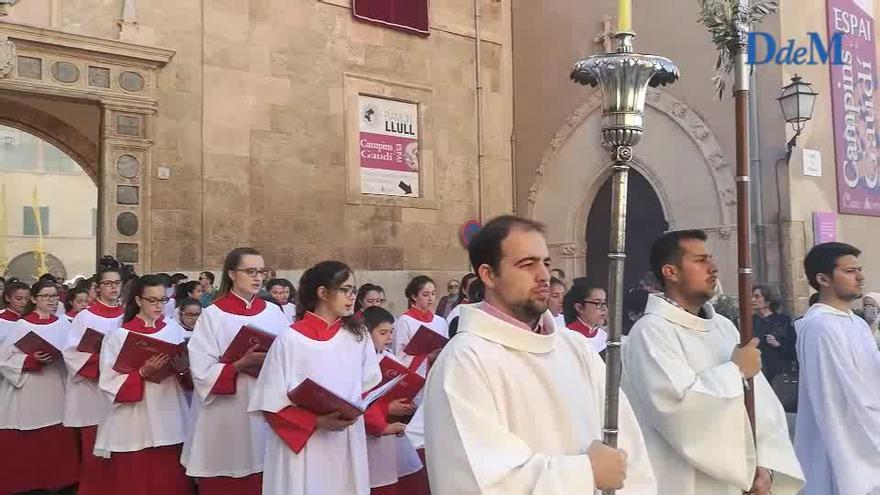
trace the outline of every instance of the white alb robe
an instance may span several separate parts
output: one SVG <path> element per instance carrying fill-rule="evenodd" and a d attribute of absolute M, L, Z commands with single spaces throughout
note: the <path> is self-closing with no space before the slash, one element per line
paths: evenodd
<path fill-rule="evenodd" d="M 795 439 L 797 455 L 807 475 L 807 482 L 802 495 L 880 495 L 880 354 L 867 324 L 851 311 L 844 312 L 820 303 L 812 306 L 805 317 L 795 322 L 797 334 L 797 352 L 800 365 L 799 400 Z"/>
<path fill-rule="evenodd" d="M 42 366 L 40 370 L 31 372 L 22 371 L 27 355 L 15 346 L 16 342 L 30 332 L 35 333 L 60 350 L 64 348 L 70 324 L 65 318 L 59 318 L 53 315 L 46 323 L 35 324 L 29 321 L 27 316 L 15 322 L 6 322 L 4 334 L 0 335 L 0 372 L 4 379 L 0 381 L 0 429 L 34 430 L 62 423 L 64 410 L 66 372 L 63 361 L 57 360 L 50 364 Z"/>
<path fill-rule="evenodd" d="M 229 294 L 205 309 L 197 322 L 188 344 L 190 368 L 197 399 L 192 402 L 193 425 L 182 454 L 182 463 L 187 469 L 187 475 L 195 477 L 211 477 L 222 476 L 240 478 L 262 471 L 268 425 L 261 416 L 247 414 L 249 404 L 257 379 L 241 372 L 235 376 L 235 394 L 216 395 L 212 392 L 225 366 L 219 360 L 243 325 L 276 335 L 288 330 L 288 324 L 278 306 L 255 297 L 250 304 L 234 294 Z"/>
<path fill-rule="evenodd" d="M 176 301 L 174 297 L 170 297 L 169 301 L 164 304 L 163 311 L 166 320 L 177 320 Z"/>
<path fill-rule="evenodd" d="M 762 373 L 754 378 L 758 444 L 757 457 L 745 406 L 742 374 L 730 357 L 739 340 L 739 333 L 730 321 L 715 313 L 711 305 L 704 305 L 705 319 L 695 316 L 657 296 L 651 294 L 644 316 L 634 326 L 623 346 L 623 386 L 639 420 L 657 480 L 659 495 L 737 495 L 752 487 L 756 466 L 774 470 L 774 495 L 792 495 L 800 489 L 804 477 L 793 451 L 782 406 Z"/>
<path fill-rule="evenodd" d="M 288 321 L 288 325 L 293 323 L 295 319 L 296 315 L 296 305 L 289 302 L 281 306 L 282 311 L 284 315 Z"/>
<path fill-rule="evenodd" d="M 464 306 L 461 310 L 459 330 L 434 363 L 425 388 L 425 443 L 431 490 L 433 495 L 555 495 L 594 494 L 595 485 L 587 448 L 602 437 L 605 385 L 604 363 L 583 337 L 573 332 L 556 328 L 549 310 L 543 317 L 544 334 L 534 333 L 497 318 L 474 306 Z M 620 495 L 656 495 L 656 485 L 639 428 L 625 395 L 620 395 L 619 447 L 629 453 L 626 486 Z"/>
<path fill-rule="evenodd" d="M 70 326 L 69 339 L 63 351 L 64 359 L 68 369 L 67 391 L 64 416 L 64 425 L 70 427 L 83 427 L 97 425 L 110 411 L 111 403 L 107 395 L 99 389 L 98 384 L 77 374 L 89 360 L 91 354 L 75 350 L 88 327 L 105 335 L 120 327 L 122 315 L 110 316 L 119 311 L 98 302 L 77 314 Z"/>
<path fill-rule="evenodd" d="M 148 448 L 182 444 L 186 438 L 189 421 L 188 405 L 181 386 L 174 372 L 159 384 L 144 380 L 143 399 L 137 402 L 121 403 L 115 402 L 116 396 L 129 375 L 117 372 L 113 368 L 125 340 L 130 331 L 121 326 L 107 334 L 103 341 L 100 357 L 100 370 L 99 387 L 107 394 L 112 402 L 111 411 L 98 426 L 94 455 L 101 457 L 110 458 L 113 452 L 134 452 Z M 163 328 L 147 336 L 175 344 L 183 343 L 183 330 L 177 322 L 165 319 Z"/>
<path fill-rule="evenodd" d="M 396 483 L 399 478 L 419 471 L 423 466 L 411 441 L 405 436 L 399 437 L 395 435 L 377 437 L 368 434 L 367 439 L 370 479 L 370 484 L 372 488 L 387 486 Z M 383 352 L 378 355 L 379 360 L 386 358 L 397 360 L 391 352 Z"/>
<path fill-rule="evenodd" d="M 304 380 L 309 378 L 351 402 L 357 402 L 364 393 L 380 382 L 381 374 L 374 346 L 369 336 L 365 334 L 358 338 L 351 332 L 343 328 L 327 341 L 312 340 L 295 330 L 284 331 L 275 341 L 269 352 L 251 399 L 250 411 L 260 415 L 262 411 L 276 413 L 292 405 L 287 394 Z M 302 451 L 297 454 L 274 433 L 268 436 L 263 479 L 263 495 L 369 495 L 370 483 L 364 422 L 361 416 L 352 426 L 341 432 L 318 429 L 313 432 Z"/>
<path fill-rule="evenodd" d="M 413 356 L 407 355 L 403 350 L 409 343 L 420 327 L 424 326 L 436 332 L 445 337 L 449 336 L 447 320 L 438 315 L 433 315 L 432 322 L 426 323 L 418 320 L 407 314 L 402 314 L 396 321 L 394 325 L 393 344 L 394 353 L 400 362 L 409 367 L 413 360 Z M 422 376 L 427 376 L 427 360 L 419 366 L 418 371 Z"/>

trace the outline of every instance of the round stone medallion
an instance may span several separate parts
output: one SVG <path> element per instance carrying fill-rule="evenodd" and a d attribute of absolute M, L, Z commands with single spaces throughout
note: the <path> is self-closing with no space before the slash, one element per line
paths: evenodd
<path fill-rule="evenodd" d="M 137 72 L 125 71 L 120 74 L 119 81 L 120 86 L 127 91 L 132 92 L 136 92 L 140 91 L 144 88 L 145 82 L 143 76 Z"/>
<path fill-rule="evenodd" d="M 132 236 L 137 233 L 139 226 L 138 218 L 133 212 L 123 212 L 118 215 L 116 221 L 117 229 L 119 233 L 125 236 Z"/>
<path fill-rule="evenodd" d="M 52 75 L 57 81 L 65 83 L 71 83 L 75 82 L 79 79 L 80 73 L 79 68 L 73 63 L 63 61 L 59 61 L 52 65 L 51 70 Z"/>
<path fill-rule="evenodd" d="M 139 162 L 136 157 L 128 154 L 120 156 L 117 160 L 117 169 L 120 176 L 127 179 L 133 179 L 137 177 L 139 169 Z"/>

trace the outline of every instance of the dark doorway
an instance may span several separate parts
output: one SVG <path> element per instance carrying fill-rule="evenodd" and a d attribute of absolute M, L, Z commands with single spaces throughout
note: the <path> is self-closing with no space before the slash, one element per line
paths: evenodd
<path fill-rule="evenodd" d="M 651 185 L 640 173 L 632 169 L 629 174 L 626 239 L 626 260 L 624 282 L 624 290 L 635 287 L 644 274 L 650 270 L 649 254 L 652 242 L 668 229 L 668 223 L 665 218 L 659 198 Z M 607 285 L 608 277 L 608 259 L 611 205 L 611 177 L 601 187 L 591 207 L 588 218 L 586 239 L 587 245 L 587 277 L 600 285 Z"/>

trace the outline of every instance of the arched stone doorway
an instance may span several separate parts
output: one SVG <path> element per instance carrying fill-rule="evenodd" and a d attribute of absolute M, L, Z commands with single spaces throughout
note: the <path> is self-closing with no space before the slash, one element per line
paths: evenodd
<path fill-rule="evenodd" d="M 631 170 L 629 176 L 626 232 L 627 236 L 624 289 L 635 287 L 644 273 L 650 269 L 649 257 L 651 242 L 668 229 L 668 223 L 665 217 L 660 199 L 649 181 L 636 170 Z M 586 276 L 598 283 L 604 285 L 608 279 L 608 261 L 612 184 L 610 176 L 599 190 L 590 209 L 586 229 L 586 242 L 588 255 L 586 261 Z"/>

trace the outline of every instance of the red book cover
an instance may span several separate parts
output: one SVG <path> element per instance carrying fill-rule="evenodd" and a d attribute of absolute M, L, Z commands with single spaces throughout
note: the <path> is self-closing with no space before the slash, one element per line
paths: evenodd
<path fill-rule="evenodd" d="M 182 352 L 183 348 L 180 344 L 174 344 L 145 335 L 134 332 L 129 332 L 125 340 L 113 367 L 115 371 L 123 374 L 136 373 L 151 356 L 163 354 L 173 357 Z M 170 362 L 166 369 L 157 376 L 152 377 L 151 381 L 158 383 L 168 377 L 173 372 Z"/>
<path fill-rule="evenodd" d="M 15 343 L 15 346 L 24 353 L 29 355 L 33 355 L 38 352 L 43 352 L 48 354 L 52 357 L 53 361 L 57 361 L 63 357 L 60 350 L 34 332 L 30 331 Z"/>
<path fill-rule="evenodd" d="M 77 347 L 76 351 L 94 354 L 99 354 L 101 349 L 104 334 L 91 328 L 87 328 Z"/>
<path fill-rule="evenodd" d="M 276 336 L 272 334 L 247 326 L 242 326 L 221 357 L 220 362 L 225 364 L 232 363 L 238 360 L 250 349 L 255 345 L 258 345 L 257 352 L 268 352 L 268 351 Z M 249 375 L 255 377 L 259 376 L 260 367 L 253 367 L 240 370 L 241 372 Z"/>
<path fill-rule="evenodd" d="M 410 341 L 405 347 L 403 352 L 411 356 L 416 356 L 429 354 L 445 346 L 449 339 L 432 330 L 422 324 Z"/>
<path fill-rule="evenodd" d="M 363 414 L 363 410 L 320 385 L 310 379 L 305 379 L 302 383 L 288 393 L 288 397 L 294 405 L 308 410 L 315 414 L 320 416 L 339 411 L 342 418 L 353 419 Z"/>
<path fill-rule="evenodd" d="M 401 399 L 412 401 L 421 390 L 425 383 L 425 379 L 417 373 L 411 371 L 405 366 L 391 358 L 386 356 L 379 362 L 382 373 L 382 380 L 377 387 L 381 386 L 399 376 L 404 376 L 385 396 L 389 401 Z"/>

